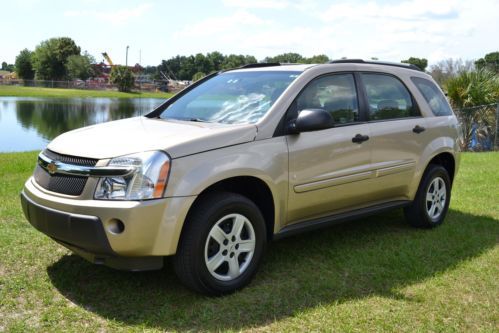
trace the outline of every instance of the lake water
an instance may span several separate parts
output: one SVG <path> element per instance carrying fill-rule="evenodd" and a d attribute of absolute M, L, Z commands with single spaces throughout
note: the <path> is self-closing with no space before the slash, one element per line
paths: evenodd
<path fill-rule="evenodd" d="M 89 125 L 146 114 L 165 101 L 163 99 L 143 98 L 122 99 L 108 98 L 39 98 L 17 97 L 0 97 L 0 152 L 13 152 L 18 151 L 41 150 L 55 137 L 64 132 Z"/>

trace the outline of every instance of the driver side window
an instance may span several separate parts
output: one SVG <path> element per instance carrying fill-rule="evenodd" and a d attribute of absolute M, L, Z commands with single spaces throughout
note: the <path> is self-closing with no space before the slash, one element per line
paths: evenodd
<path fill-rule="evenodd" d="M 355 122 L 359 120 L 359 113 L 357 96 L 353 74 L 337 74 L 320 77 L 314 80 L 304 89 L 296 100 L 296 104 L 298 112 L 305 109 L 323 109 L 331 114 L 336 124 L 345 124 Z"/>

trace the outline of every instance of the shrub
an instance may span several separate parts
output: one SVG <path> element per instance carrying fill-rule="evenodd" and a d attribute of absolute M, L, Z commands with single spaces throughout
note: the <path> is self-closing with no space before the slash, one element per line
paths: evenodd
<path fill-rule="evenodd" d="M 111 71 L 110 78 L 110 82 L 116 85 L 119 91 L 123 92 L 127 92 L 131 91 L 131 90 L 134 85 L 134 77 L 131 71 L 128 67 L 124 66 L 114 66 Z"/>

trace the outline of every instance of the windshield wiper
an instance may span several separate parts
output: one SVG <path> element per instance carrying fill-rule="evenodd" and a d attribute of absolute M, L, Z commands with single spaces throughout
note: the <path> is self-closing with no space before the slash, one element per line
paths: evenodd
<path fill-rule="evenodd" d="M 193 118 L 176 118 L 172 117 L 170 118 L 165 118 L 167 119 L 171 119 L 183 121 L 198 122 L 202 122 L 209 123 L 210 121 L 204 119 L 192 117 Z"/>
<path fill-rule="evenodd" d="M 199 118 L 189 118 L 185 120 L 187 120 L 193 122 L 209 122 L 209 121 Z"/>

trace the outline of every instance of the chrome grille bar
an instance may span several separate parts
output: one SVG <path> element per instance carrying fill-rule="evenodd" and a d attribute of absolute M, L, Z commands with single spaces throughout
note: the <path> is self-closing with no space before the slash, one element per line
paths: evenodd
<path fill-rule="evenodd" d="M 118 166 L 114 167 L 104 166 L 99 167 L 91 166 L 83 166 L 65 163 L 51 159 L 42 153 L 40 153 L 38 157 L 38 164 L 51 175 L 55 174 L 59 174 L 75 176 L 88 176 L 103 177 L 124 176 L 132 174 L 135 170 L 135 167 L 125 166 L 122 167 Z"/>

